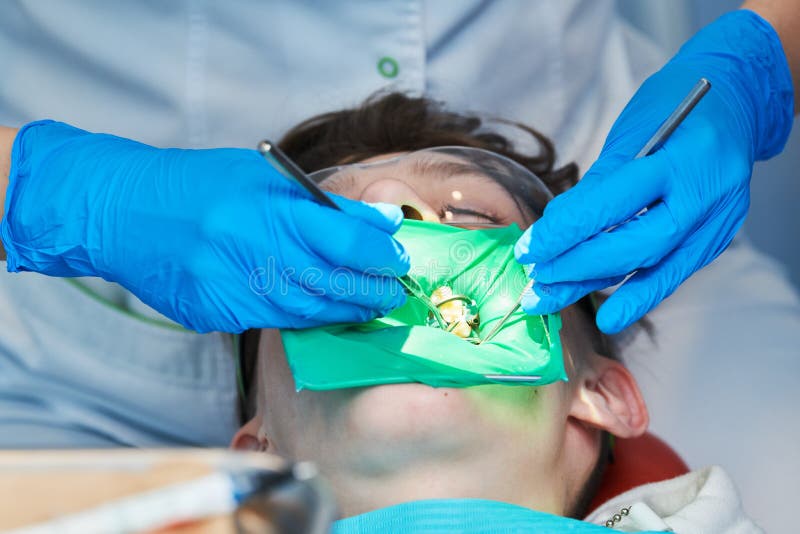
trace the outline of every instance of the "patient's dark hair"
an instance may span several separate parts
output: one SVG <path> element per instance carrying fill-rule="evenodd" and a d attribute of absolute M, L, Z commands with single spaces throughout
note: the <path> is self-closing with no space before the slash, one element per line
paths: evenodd
<path fill-rule="evenodd" d="M 578 167 L 572 162 L 557 168 L 555 150 L 551 141 L 533 128 L 516 122 L 447 111 L 442 104 L 427 98 L 410 96 L 400 93 L 378 93 L 358 107 L 318 115 L 299 124 L 286 133 L 279 143 L 283 151 L 305 171 L 309 173 L 326 168 L 365 160 L 374 156 L 446 146 L 460 146 L 484 149 L 504 156 L 519 163 L 541 178 L 555 196 L 578 182 Z M 588 317 L 587 326 L 594 350 L 599 354 L 618 360 L 609 339 L 597 329 L 594 318 L 596 309 L 590 297 L 585 297 L 576 304 Z M 533 189 L 526 190 L 523 184 L 498 179 L 498 183 L 505 188 L 525 212 L 540 215 L 545 202 Z M 251 330 L 242 335 L 241 374 L 254 382 L 259 330 Z M 595 492 L 607 462 L 607 441 L 605 436 L 600 458 L 573 515 L 580 516 Z M 245 421 L 255 414 L 255 392 L 243 399 L 242 410 Z M 524 152 L 518 146 L 535 146 L 533 153 Z M 252 391 L 254 384 L 245 384 L 244 391 Z M 501 134 L 500 130 L 508 131 L 508 135 Z"/>
<path fill-rule="evenodd" d="M 480 148 L 502 155 L 519 163 L 541 178 L 554 195 L 563 192 L 578 181 L 578 168 L 573 162 L 560 167 L 555 166 L 556 154 L 552 142 L 542 134 L 526 125 L 502 119 L 492 119 L 447 111 L 440 102 L 420 97 L 413 97 L 400 93 L 379 93 L 357 108 L 325 113 L 306 120 L 289 131 L 280 142 L 281 148 L 306 172 L 348 163 L 353 163 L 384 154 L 419 150 L 432 147 L 457 146 Z M 508 191 L 514 198 L 524 202 L 529 198 L 523 191 Z M 533 145 L 535 150 L 533 154 L 524 153 L 516 147 L 521 144 Z M 507 128 L 514 135 L 515 141 L 500 133 L 498 126 Z"/>

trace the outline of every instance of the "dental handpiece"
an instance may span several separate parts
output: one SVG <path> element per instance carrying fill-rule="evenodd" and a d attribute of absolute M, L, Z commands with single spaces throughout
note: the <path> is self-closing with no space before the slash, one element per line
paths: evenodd
<path fill-rule="evenodd" d="M 277 145 L 267 140 L 262 140 L 258 145 L 257 149 L 266 160 L 284 176 L 300 185 L 310 193 L 319 204 L 339 211 L 343 211 L 314 181 L 309 178 L 302 169 L 283 153 Z M 442 316 L 439 309 L 423 291 L 417 282 L 408 275 L 396 277 L 407 293 L 417 298 L 426 306 L 442 329 L 446 329 L 447 325 Z"/>
<path fill-rule="evenodd" d="M 701 78 L 641 149 L 634 157 L 634 160 L 651 155 L 665 142 L 708 91 L 711 87 L 711 83 L 705 78 Z M 493 337 L 519 308 L 525 293 L 533 287 L 534 282 L 532 278 L 526 285 L 516 300 L 514 305 L 495 325 L 488 335 L 482 339 L 481 343 L 485 342 Z M 646 212 L 648 208 L 643 208 L 634 217 L 639 216 Z M 609 231 L 620 225 L 616 225 L 605 231 Z"/>

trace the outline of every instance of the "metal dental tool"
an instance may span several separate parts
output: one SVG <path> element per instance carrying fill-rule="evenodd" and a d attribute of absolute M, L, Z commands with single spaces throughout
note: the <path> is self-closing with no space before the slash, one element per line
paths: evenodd
<path fill-rule="evenodd" d="M 537 382 L 541 380 L 541 376 L 537 375 L 515 375 L 493 374 L 484 375 L 484 377 L 491 380 L 503 382 L 522 383 Z"/>
<path fill-rule="evenodd" d="M 286 177 L 294 181 L 308 191 L 315 199 L 318 203 L 335 210 L 342 211 L 340 207 L 313 181 L 290 159 L 279 149 L 277 145 L 267 140 L 262 140 L 258 145 L 257 149 L 262 156 L 266 159 L 282 174 Z"/>
<path fill-rule="evenodd" d="M 633 159 L 637 159 L 651 155 L 654 152 L 663 144 L 680 124 L 711 88 L 711 83 L 705 78 L 701 78 L 654 134 L 637 154 Z"/>
<path fill-rule="evenodd" d="M 705 78 L 701 78 L 686 96 L 636 155 L 633 159 L 637 159 L 648 156 L 657 150 L 668 138 L 709 90 L 712 84 Z M 490 340 L 519 308 L 524 294 L 533 287 L 535 280 L 531 279 L 517 298 L 514 306 L 497 322 L 487 336 L 483 337 L 479 345 Z M 646 207 L 636 214 L 636 217 L 647 211 Z M 605 231 L 610 231 L 613 227 Z"/>
<path fill-rule="evenodd" d="M 526 291 L 532 288 L 533 284 L 533 280 L 530 280 L 525 287 L 516 300 L 514 306 L 506 312 L 506 314 L 500 319 L 486 336 L 482 338 L 478 345 L 480 345 L 490 340 L 504 325 L 514 313 L 518 310 L 521 305 L 521 301 Z"/>
<path fill-rule="evenodd" d="M 262 140 L 258 145 L 257 149 L 266 160 L 283 175 L 301 186 L 311 194 L 317 202 L 327 207 L 340 211 L 343 210 L 334 201 L 289 158 L 281 151 L 277 145 L 267 140 Z M 417 298 L 426 306 L 437 322 L 440 328 L 446 329 L 447 325 L 438 308 L 424 292 L 417 282 L 408 275 L 396 277 L 408 294 Z"/>

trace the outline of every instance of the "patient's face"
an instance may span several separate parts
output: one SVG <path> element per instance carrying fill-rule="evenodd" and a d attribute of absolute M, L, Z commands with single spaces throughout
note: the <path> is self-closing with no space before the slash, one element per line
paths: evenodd
<path fill-rule="evenodd" d="M 538 387 L 489 385 L 466 388 L 434 388 L 416 383 L 329 391 L 296 391 L 278 330 L 263 330 L 259 350 L 258 416 L 252 424 L 259 425 L 268 450 L 295 460 L 313 460 L 332 484 L 344 516 L 411 500 L 429 498 L 488 498 L 559 514 L 568 513 L 597 462 L 600 440 L 597 420 L 575 417 L 587 411 L 582 370 L 592 367 L 574 358 L 592 351 L 581 330 L 582 320 L 574 310 L 564 310 L 563 342 L 569 381 Z M 531 221 L 502 186 L 485 177 L 442 173 L 419 165 L 399 173 L 376 167 L 364 173 L 335 175 L 322 183 L 323 188 L 348 197 L 371 202 L 388 202 L 404 206 L 407 215 L 462 224 L 489 223 L 529 225 Z"/>

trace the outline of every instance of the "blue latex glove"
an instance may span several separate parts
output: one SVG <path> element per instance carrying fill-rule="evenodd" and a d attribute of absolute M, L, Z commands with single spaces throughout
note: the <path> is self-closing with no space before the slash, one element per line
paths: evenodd
<path fill-rule="evenodd" d="M 597 315 L 597 326 L 606 333 L 616 333 L 637 320 L 674 291 L 686 279 L 724 251 L 743 222 L 749 206 L 749 183 L 754 160 L 769 158 L 782 150 L 791 128 L 793 105 L 792 84 L 787 61 L 775 30 L 755 13 L 743 10 L 727 14 L 699 32 L 663 68 L 645 81 L 612 127 L 600 156 L 577 186 L 551 201 L 540 219 L 519 240 L 515 252 L 519 262 L 535 264 L 531 276 L 535 279 L 534 290 L 521 304 L 531 314 L 551 313 L 572 303 L 590 292 L 617 284 L 630 273 L 635 272 L 602 306 Z M 701 76 L 710 80 L 712 88 L 661 148 L 650 156 L 632 162 L 633 158 Z M 646 206 L 649 211 L 609 232 L 603 231 L 628 220 Z"/>
<path fill-rule="evenodd" d="M 237 149 L 186 150 L 159 149 L 110 135 L 89 133 L 61 123 L 45 121 L 28 124 L 18 134 L 13 147 L 10 180 L 0 232 L 8 259 L 8 271 L 33 271 L 61 277 L 96 276 L 121 284 L 159 312 L 193 330 L 237 332 L 260 327 L 305 327 L 328 323 L 366 321 L 403 303 L 406 296 L 394 276 L 407 272 L 410 264 L 402 246 L 391 237 L 403 219 L 398 206 L 366 204 L 335 197 L 345 213 L 317 205 L 302 188 L 278 174 L 255 150 Z"/>

